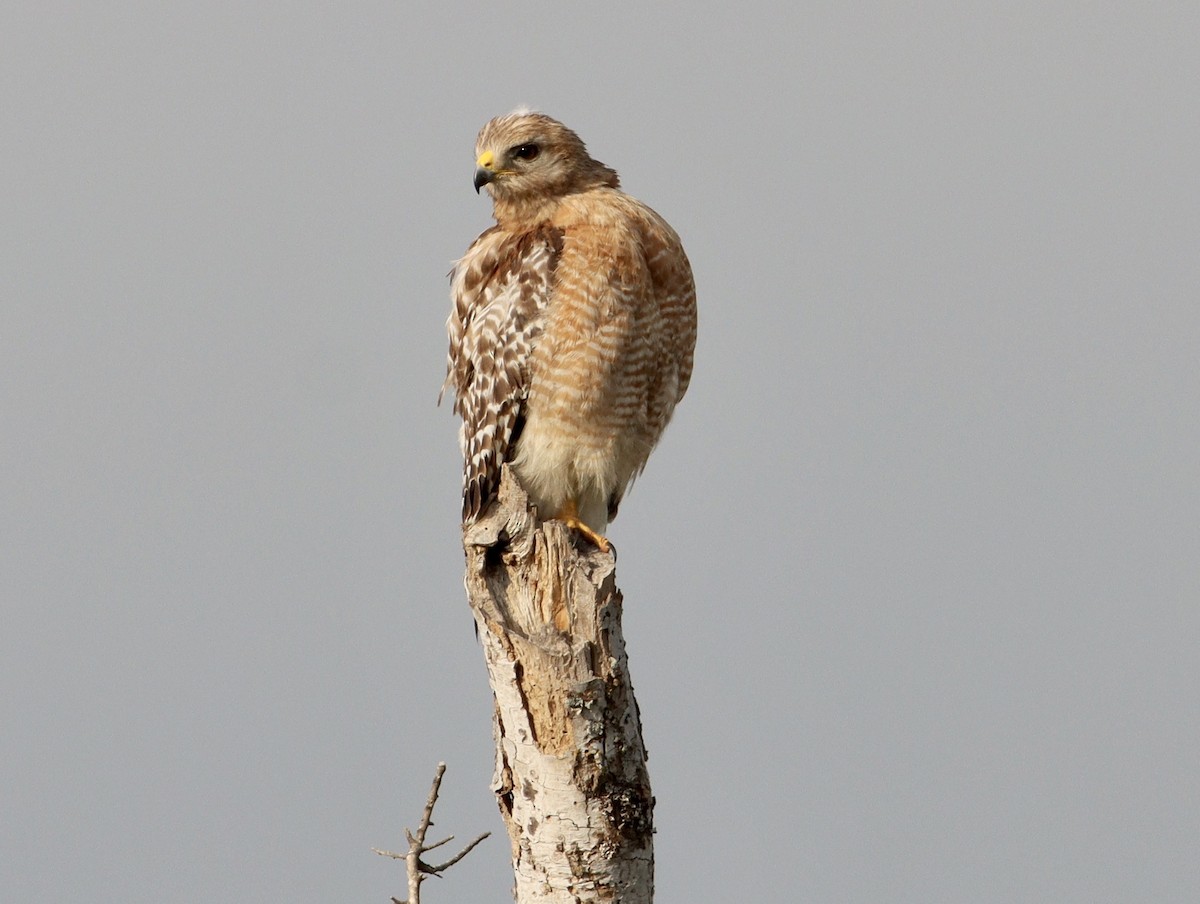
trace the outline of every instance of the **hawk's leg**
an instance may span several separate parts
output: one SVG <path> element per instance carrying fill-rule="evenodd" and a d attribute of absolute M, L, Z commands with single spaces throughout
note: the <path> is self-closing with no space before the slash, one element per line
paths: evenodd
<path fill-rule="evenodd" d="M 596 532 L 579 518 L 577 501 L 570 497 L 554 519 L 563 522 L 569 527 L 583 535 L 602 551 L 606 553 L 610 551 L 610 544 L 607 538 Z"/>

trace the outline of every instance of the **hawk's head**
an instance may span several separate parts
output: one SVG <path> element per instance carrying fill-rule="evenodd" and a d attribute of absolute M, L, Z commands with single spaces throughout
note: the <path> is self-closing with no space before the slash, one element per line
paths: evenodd
<path fill-rule="evenodd" d="M 476 167 L 474 183 L 477 192 L 484 184 L 497 202 L 518 202 L 544 200 L 604 185 L 615 187 L 619 185 L 616 173 L 590 157 L 583 142 L 575 132 L 556 120 L 543 114 L 522 110 L 490 120 L 480 132 L 476 144 Z"/>

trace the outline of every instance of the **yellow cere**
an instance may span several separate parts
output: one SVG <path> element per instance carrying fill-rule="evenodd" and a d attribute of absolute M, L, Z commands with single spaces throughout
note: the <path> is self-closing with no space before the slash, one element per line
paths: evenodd
<path fill-rule="evenodd" d="M 490 169 L 494 163 L 494 156 L 491 150 L 482 153 L 477 160 L 477 166 Z"/>

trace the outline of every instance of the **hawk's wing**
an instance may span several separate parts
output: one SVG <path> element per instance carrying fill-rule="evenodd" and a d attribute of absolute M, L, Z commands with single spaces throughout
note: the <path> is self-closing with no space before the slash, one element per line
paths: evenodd
<path fill-rule="evenodd" d="M 464 460 L 463 491 L 463 520 L 467 524 L 480 516 L 496 491 L 501 466 L 520 430 L 523 403 L 529 392 L 531 351 L 543 327 L 543 314 L 551 295 L 554 272 L 562 246 L 562 231 L 547 227 L 514 236 L 494 226 L 477 239 L 451 272 L 453 307 L 447 326 L 450 341 L 448 371 L 443 390 L 454 390 L 454 410 L 463 420 L 459 438 Z"/>

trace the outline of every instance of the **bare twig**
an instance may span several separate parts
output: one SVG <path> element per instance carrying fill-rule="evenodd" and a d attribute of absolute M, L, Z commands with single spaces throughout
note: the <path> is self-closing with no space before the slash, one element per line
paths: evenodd
<path fill-rule="evenodd" d="M 447 869 L 454 865 L 462 859 L 481 842 L 486 838 L 490 836 L 490 832 L 485 832 L 472 841 L 469 845 L 451 859 L 441 864 L 427 867 L 430 874 L 439 875 Z"/>
<path fill-rule="evenodd" d="M 395 859 L 406 860 L 408 887 L 408 898 L 405 902 L 392 897 L 393 904 L 420 904 L 420 885 L 429 876 L 439 877 L 444 871 L 458 862 L 483 840 L 489 836 L 490 832 L 483 833 L 453 858 L 439 865 L 431 865 L 421 860 L 421 855 L 453 840 L 453 835 L 431 845 L 425 845 L 425 836 L 432 823 L 432 815 L 446 767 L 445 763 L 439 763 L 427 802 L 416 834 L 406 828 L 404 832 L 410 848 L 403 854 L 372 848 L 375 853 Z"/>
<path fill-rule="evenodd" d="M 424 848 L 425 851 L 430 851 L 435 849 L 453 840 L 455 836 L 451 835 L 441 841 L 435 843 Z"/>

